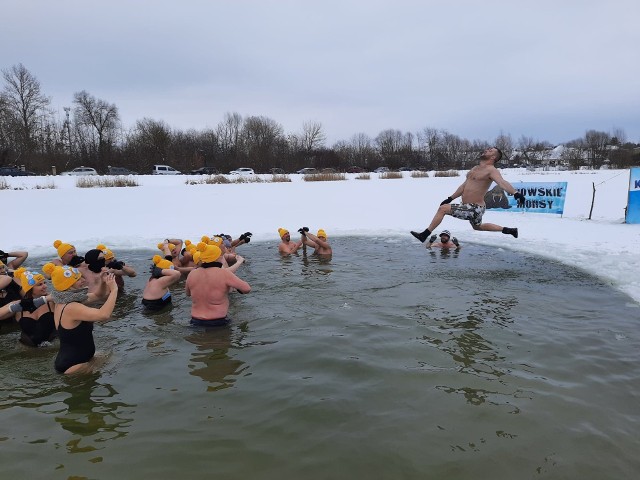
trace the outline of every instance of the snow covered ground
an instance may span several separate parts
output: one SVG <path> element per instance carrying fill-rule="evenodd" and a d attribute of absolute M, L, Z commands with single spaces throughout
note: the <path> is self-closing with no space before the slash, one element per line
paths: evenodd
<path fill-rule="evenodd" d="M 75 244 L 80 254 L 104 242 L 111 250 L 152 248 L 165 237 L 177 237 L 196 241 L 204 234 L 229 233 L 235 237 L 246 231 L 254 232 L 253 241 L 278 242 L 278 227 L 285 227 L 293 233 L 303 225 L 313 229 L 324 228 L 329 236 L 348 235 L 389 236 L 415 243 L 416 248 L 424 248 L 407 232 L 426 228 L 441 201 L 452 193 L 464 179 L 464 172 L 458 177 L 411 178 L 408 171 L 402 179 L 381 179 L 374 173 L 369 180 L 361 180 L 350 174 L 345 181 L 323 182 L 305 182 L 300 175 L 291 175 L 288 183 L 257 183 L 210 185 L 187 185 L 185 180 L 200 178 L 183 176 L 136 176 L 139 186 L 123 188 L 77 188 L 75 177 L 3 177 L 11 189 L 0 190 L 4 213 L 0 237 L 0 248 L 4 250 L 28 250 L 31 255 L 55 257 L 54 239 Z M 519 228 L 519 239 L 499 233 L 475 232 L 467 222 L 447 216 L 437 231 L 448 229 L 463 243 L 474 243 L 518 250 L 540 255 L 589 271 L 640 301 L 640 226 L 623 223 L 628 194 L 629 170 L 529 172 L 524 169 L 505 169 L 502 176 L 511 183 L 535 181 L 568 182 L 564 216 L 487 210 L 484 221 Z M 592 220 L 588 220 L 594 183 L 597 188 Z M 56 189 L 38 189 L 52 183 Z"/>

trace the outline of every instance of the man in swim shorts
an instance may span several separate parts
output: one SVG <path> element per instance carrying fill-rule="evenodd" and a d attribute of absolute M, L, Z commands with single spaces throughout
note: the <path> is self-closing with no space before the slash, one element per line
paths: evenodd
<path fill-rule="evenodd" d="M 453 195 L 442 201 L 430 225 L 422 232 L 411 231 L 410 233 L 421 242 L 425 242 L 431 233 L 442 221 L 445 215 L 450 215 L 458 219 L 469 220 L 474 230 L 500 232 L 518 237 L 518 228 L 504 227 L 490 223 L 483 223 L 482 219 L 485 209 L 484 197 L 493 181 L 507 192 L 513 194 L 519 206 L 523 206 L 526 198 L 503 178 L 495 165 L 502 157 L 502 153 L 496 146 L 485 150 L 480 158 L 480 164 L 472 168 L 468 173 L 466 179 L 458 188 Z M 452 200 L 462 196 L 462 204 L 451 204 Z"/>
<path fill-rule="evenodd" d="M 197 245 L 201 266 L 195 269 L 188 275 L 185 285 L 186 295 L 192 297 L 191 324 L 201 326 L 216 326 L 227 325 L 230 321 L 228 317 L 229 301 L 228 293 L 232 288 L 243 294 L 249 293 L 251 289 L 250 285 L 236 276 L 229 268 L 222 268 L 221 258 L 222 252 L 218 246 L 202 242 Z"/>

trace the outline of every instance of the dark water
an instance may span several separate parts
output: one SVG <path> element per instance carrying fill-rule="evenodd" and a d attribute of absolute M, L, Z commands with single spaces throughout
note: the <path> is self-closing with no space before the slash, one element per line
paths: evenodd
<path fill-rule="evenodd" d="M 636 478 L 640 469 L 640 310 L 637 303 L 584 273 L 540 258 L 495 248 L 467 244 L 459 253 L 428 252 L 409 239 L 339 238 L 334 240 L 335 256 L 329 263 L 301 257 L 280 259 L 275 245 L 251 244 L 242 249 L 248 260 L 238 273 L 254 287 L 250 296 L 233 296 L 231 313 L 236 322 L 229 328 L 207 330 L 188 326 L 190 302 L 183 295 L 183 282 L 174 289 L 174 309 L 155 316 L 142 315 L 139 302 L 146 275 L 128 280 L 111 322 L 95 328 L 97 348 L 111 355 L 107 364 L 95 375 L 69 378 L 56 374 L 52 368 L 56 347 L 29 350 L 17 344 L 17 333 L 3 328 L 0 335 L 0 478 L 132 478 L 319 479 L 354 478 L 409 479 Z M 119 252 L 119 257 L 146 273 L 151 252 Z"/>

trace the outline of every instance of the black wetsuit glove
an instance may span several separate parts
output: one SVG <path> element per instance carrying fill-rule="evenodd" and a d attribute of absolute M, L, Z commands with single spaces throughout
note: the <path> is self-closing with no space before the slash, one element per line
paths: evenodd
<path fill-rule="evenodd" d="M 517 191 L 514 195 L 515 200 L 516 198 L 517 203 L 517 207 L 524 208 L 525 206 L 525 202 L 526 198 L 525 197 L 522 193 L 518 192 Z"/>
<path fill-rule="evenodd" d="M 298 231 L 301 235 L 306 236 L 306 232 L 310 230 L 309 229 L 305 227 L 301 227 L 303 228 L 299 228 Z"/>
<path fill-rule="evenodd" d="M 4 263 L 6 264 L 8 259 L 8 254 L 2 250 L 0 250 L 0 260 Z"/>
<path fill-rule="evenodd" d="M 456 247 L 459 247 L 459 243 L 456 237 L 452 237 L 451 241 L 453 242 Z"/>
<path fill-rule="evenodd" d="M 432 235 L 429 239 L 429 243 L 434 243 L 437 239 L 437 235 L 433 234 L 435 235 Z"/>
<path fill-rule="evenodd" d="M 454 200 L 450 197 L 447 197 L 446 199 L 442 201 L 440 205 L 443 205 L 451 203 Z"/>
<path fill-rule="evenodd" d="M 162 269 L 154 265 L 154 266 L 151 267 L 151 274 L 152 278 L 160 278 L 163 276 L 162 271 Z"/>
<path fill-rule="evenodd" d="M 116 270 L 122 270 L 122 269 L 125 264 L 124 262 L 114 260 L 110 262 L 105 266 L 108 268 Z"/>

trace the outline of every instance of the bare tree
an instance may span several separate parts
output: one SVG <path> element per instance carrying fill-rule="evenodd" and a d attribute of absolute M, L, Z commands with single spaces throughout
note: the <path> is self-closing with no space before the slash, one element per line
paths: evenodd
<path fill-rule="evenodd" d="M 623 128 L 615 127 L 617 128 L 613 128 L 611 136 L 611 143 L 615 145 L 623 145 L 628 142 L 627 141 L 627 136 L 625 131 Z"/>
<path fill-rule="evenodd" d="M 584 142 L 589 159 L 590 162 L 593 168 L 599 168 L 608 156 L 608 146 L 610 143 L 611 139 L 608 133 L 594 130 L 590 130 L 585 133 Z"/>
<path fill-rule="evenodd" d="M 129 141 L 134 148 L 136 153 L 135 158 L 137 165 L 145 168 L 155 164 L 162 164 L 167 162 L 172 141 L 172 135 L 170 127 L 164 122 L 147 118 L 143 118 L 142 120 L 138 120 Z"/>
<path fill-rule="evenodd" d="M 514 150 L 514 143 L 512 138 L 510 134 L 506 132 L 506 134 L 501 131 L 497 138 L 495 140 L 494 145 L 498 148 L 503 152 L 505 158 L 502 159 L 503 162 L 508 162 L 512 158 Z"/>
<path fill-rule="evenodd" d="M 282 126 L 274 120 L 267 117 L 259 116 L 252 116 L 245 119 L 242 131 L 242 138 L 249 165 L 262 171 L 267 171 L 274 162 L 275 155 L 278 145 L 284 138 L 284 131 Z"/>
<path fill-rule="evenodd" d="M 116 105 L 94 97 L 84 90 L 83 91 L 75 93 L 73 103 L 76 105 L 74 111 L 75 120 L 79 128 L 86 127 L 91 131 L 91 137 L 94 142 L 98 165 L 103 167 L 109 150 L 115 141 L 120 121 L 118 111 Z"/>
<path fill-rule="evenodd" d="M 221 154 L 225 160 L 230 159 L 235 162 L 237 160 L 241 150 L 241 134 L 243 123 L 243 118 L 239 113 L 235 112 L 231 113 L 227 112 L 224 117 L 223 121 L 219 123 L 216 129 L 216 133 L 221 151 Z"/>
<path fill-rule="evenodd" d="M 319 122 L 313 121 L 303 122 L 303 130 L 301 136 L 300 135 L 301 148 L 309 152 L 310 152 L 316 149 L 323 148 L 326 140 L 326 136 L 323 130 L 322 124 Z"/>
<path fill-rule="evenodd" d="M 19 155 L 26 157 L 36 148 L 35 136 L 38 128 L 41 124 L 40 117 L 46 113 L 46 109 L 50 103 L 50 99 L 42 93 L 40 83 L 35 76 L 30 73 L 24 65 L 20 63 L 7 70 L 3 70 L 3 77 L 5 81 L 4 89 L 2 94 L 5 114 L 12 116 L 20 131 Z M 23 158 L 24 163 L 28 164 L 30 158 Z"/>

